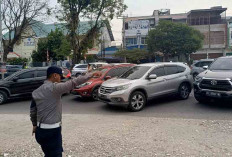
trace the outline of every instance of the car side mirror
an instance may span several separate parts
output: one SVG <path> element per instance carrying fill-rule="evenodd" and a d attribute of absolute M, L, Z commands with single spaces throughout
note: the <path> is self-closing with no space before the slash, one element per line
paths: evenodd
<path fill-rule="evenodd" d="M 107 80 L 111 79 L 111 76 L 107 76 L 106 75 L 105 80 Z"/>
<path fill-rule="evenodd" d="M 156 74 L 152 74 L 148 76 L 148 79 L 156 79 L 157 77 L 157 75 Z"/>
<path fill-rule="evenodd" d="M 206 70 L 208 69 L 208 66 L 203 66 L 203 69 Z"/>
<path fill-rule="evenodd" d="M 14 77 L 13 80 L 13 82 L 17 82 L 19 78 L 18 77 Z"/>

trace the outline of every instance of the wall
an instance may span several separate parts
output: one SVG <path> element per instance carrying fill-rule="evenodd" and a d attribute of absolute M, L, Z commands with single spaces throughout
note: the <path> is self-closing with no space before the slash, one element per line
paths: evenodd
<path fill-rule="evenodd" d="M 198 30 L 202 33 L 203 33 L 205 37 L 204 42 L 203 49 L 210 48 L 224 48 L 226 47 L 226 43 L 227 39 L 226 40 L 227 33 L 226 28 L 226 24 L 216 24 L 212 25 L 204 25 L 190 26 Z M 210 31 L 210 43 L 209 40 L 209 29 Z"/>
<path fill-rule="evenodd" d="M 17 43 L 14 47 L 13 51 L 21 56 L 19 57 L 26 58 L 30 59 L 31 57 L 32 52 L 37 49 L 38 40 L 39 39 L 35 37 L 34 33 L 34 32 L 31 28 L 31 27 L 27 29 L 26 33 L 23 34 L 23 36 L 34 36 L 34 37 L 21 39 L 21 40 L 17 42 Z"/>

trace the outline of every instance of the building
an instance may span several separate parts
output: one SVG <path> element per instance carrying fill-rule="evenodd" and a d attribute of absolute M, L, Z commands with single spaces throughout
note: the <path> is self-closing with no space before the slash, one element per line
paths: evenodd
<path fill-rule="evenodd" d="M 213 7 L 209 9 L 191 10 L 188 14 L 187 21 L 189 26 L 190 26 L 198 30 L 202 33 L 203 33 L 205 38 L 204 39 L 203 48 L 197 52 L 192 54 L 191 57 L 194 61 L 195 60 L 206 58 L 218 58 L 218 57 L 226 55 L 227 41 L 227 31 L 226 12 L 227 8 L 217 7 Z"/>
<path fill-rule="evenodd" d="M 232 16 L 228 21 L 228 48 L 231 49 L 232 49 Z"/>
<path fill-rule="evenodd" d="M 123 42 L 124 48 L 130 49 L 137 48 L 146 48 L 146 37 L 149 31 L 154 28 L 160 21 L 164 20 L 181 23 L 185 23 L 203 33 L 205 37 L 203 47 L 201 50 L 192 54 L 191 57 L 192 60 L 196 60 L 206 58 L 216 58 L 221 56 L 226 55 L 227 41 L 227 33 L 226 12 L 227 8 L 217 7 L 213 7 L 209 9 L 192 10 L 187 13 L 171 14 L 169 9 L 155 10 L 151 16 L 129 17 L 125 18 L 123 23 Z"/>
<path fill-rule="evenodd" d="M 37 50 L 37 46 L 39 39 L 46 38 L 48 34 L 52 31 L 55 31 L 56 27 L 63 31 L 64 34 L 67 35 L 68 31 L 66 28 L 64 23 L 60 23 L 46 24 L 37 21 L 36 24 L 35 24 L 31 26 L 24 32 L 22 36 L 25 37 L 18 41 L 14 47 L 12 53 L 9 53 L 8 58 L 12 58 L 19 57 L 26 58 L 30 59 L 33 51 Z M 111 29 L 110 25 L 106 23 L 104 27 L 101 28 L 102 35 L 101 33 L 100 39 L 104 39 L 104 47 L 109 47 L 111 46 L 111 42 L 115 40 L 114 39 Z M 90 23 L 88 21 L 84 22 L 80 22 L 80 26 L 78 31 L 80 35 L 84 35 L 91 27 Z M 96 40 L 96 43 L 94 47 L 88 51 L 88 55 L 97 55 L 101 48 L 101 46 Z M 9 39 L 9 33 L 7 33 L 3 36 L 6 40 Z M 11 35 L 13 38 L 13 33 Z"/>

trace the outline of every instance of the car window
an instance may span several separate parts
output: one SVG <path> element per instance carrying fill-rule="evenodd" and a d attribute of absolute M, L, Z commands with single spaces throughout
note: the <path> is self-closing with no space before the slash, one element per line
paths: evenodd
<path fill-rule="evenodd" d="M 158 78 L 159 77 L 160 77 L 165 75 L 164 67 L 161 67 L 153 69 L 151 73 L 149 74 L 156 74 Z"/>
<path fill-rule="evenodd" d="M 166 66 L 164 67 L 166 75 L 170 75 L 179 73 L 178 70 L 177 66 Z"/>
<path fill-rule="evenodd" d="M 179 74 L 180 73 L 181 73 L 185 71 L 186 69 L 186 68 L 181 66 L 177 66 Z"/>
<path fill-rule="evenodd" d="M 31 72 L 26 72 L 22 74 L 21 74 L 17 77 L 20 79 L 25 79 L 34 78 L 34 71 L 29 71 Z"/>
<path fill-rule="evenodd" d="M 201 67 L 201 62 L 199 62 L 195 64 L 195 67 Z"/>
<path fill-rule="evenodd" d="M 110 76 L 113 77 L 118 76 L 119 72 L 119 70 L 117 69 L 111 69 L 106 75 L 106 76 Z"/>
<path fill-rule="evenodd" d="M 201 62 L 201 67 L 208 66 L 213 62 L 211 61 L 204 61 L 206 62 Z"/>
<path fill-rule="evenodd" d="M 37 72 L 37 77 L 43 77 L 47 76 L 47 71 L 45 70 L 40 70 L 38 71 Z"/>
<path fill-rule="evenodd" d="M 148 66 L 136 66 L 131 68 L 123 74 L 120 78 L 123 78 L 132 80 L 139 79 L 144 76 L 147 71 L 148 73 L 148 70 L 152 67 Z"/>
<path fill-rule="evenodd" d="M 212 70 L 232 70 L 232 58 L 220 58 L 218 59 L 214 62 L 211 64 L 209 69 Z"/>
<path fill-rule="evenodd" d="M 87 68 L 88 65 L 76 65 L 75 68 Z"/>

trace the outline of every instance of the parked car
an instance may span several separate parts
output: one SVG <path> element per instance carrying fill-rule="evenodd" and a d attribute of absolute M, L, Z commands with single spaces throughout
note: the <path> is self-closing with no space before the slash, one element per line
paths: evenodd
<path fill-rule="evenodd" d="M 88 68 L 88 64 L 77 64 L 73 67 L 72 72 L 72 76 L 76 76 L 76 77 L 82 74 L 87 72 Z M 89 63 L 90 66 L 92 66 L 92 69 L 95 70 L 103 66 L 108 65 L 108 63 L 100 62 L 96 62 L 92 63 Z"/>
<path fill-rule="evenodd" d="M 30 96 L 32 92 L 40 86 L 42 85 L 46 78 L 46 72 L 47 68 L 33 68 L 29 69 L 26 69 L 16 72 L 8 77 L 7 76 L 4 80 L 0 81 L 0 104 L 2 104 L 4 103 L 9 99 L 17 97 L 21 97 Z"/>
<path fill-rule="evenodd" d="M 86 64 L 77 64 L 73 67 L 72 72 L 72 76 L 76 76 L 76 77 L 82 74 L 82 73 L 86 73 L 87 71 L 88 65 Z"/>
<path fill-rule="evenodd" d="M 6 70 L 5 77 L 7 77 L 18 71 L 22 70 L 23 68 L 23 66 L 21 65 L 6 65 Z"/>
<path fill-rule="evenodd" d="M 9 76 L 4 79 L 5 80 L 0 81 L 0 104 L 2 104 L 8 100 L 13 98 L 20 97 L 31 96 L 31 93 L 36 89 L 43 84 L 47 77 L 47 68 L 49 67 L 36 67 L 38 68 L 23 69 L 17 72 L 16 72 Z M 62 70 L 67 72 L 63 72 L 65 78 L 69 78 L 69 75 L 71 75 L 69 69 L 68 72 L 66 68 Z"/>
<path fill-rule="evenodd" d="M 192 68 L 191 73 L 192 75 L 194 79 L 195 79 L 197 75 L 204 71 L 205 71 L 203 67 L 205 66 L 209 66 L 214 60 L 215 59 L 202 59 L 198 61 L 197 61 L 193 64 L 191 66 L 191 70 Z"/>
<path fill-rule="evenodd" d="M 138 65 L 130 69 L 117 79 L 112 79 L 107 81 L 103 83 L 99 89 L 99 100 L 104 102 L 110 105 L 123 106 L 127 108 L 132 111 L 139 111 L 143 109 L 149 99 L 156 97 L 163 96 L 171 94 L 177 94 L 180 99 L 188 99 L 190 93 L 192 88 L 192 81 L 193 83 L 192 77 L 190 74 L 190 68 L 183 63 L 151 63 L 145 64 Z"/>
<path fill-rule="evenodd" d="M 203 68 L 207 70 L 203 72 L 198 75 L 195 80 L 194 85 L 194 95 L 197 101 L 204 103 L 211 101 L 212 99 L 217 100 L 227 100 L 231 101 L 232 99 L 232 57 L 223 57 L 219 58 L 210 65 L 209 67 L 206 66 Z"/>
<path fill-rule="evenodd" d="M 95 100 L 98 100 L 98 89 L 104 81 L 108 80 L 112 78 L 117 77 L 121 75 L 128 70 L 133 66 L 135 65 L 133 64 L 119 64 L 121 65 L 117 65 L 113 66 L 111 65 L 105 66 L 103 66 L 98 73 L 95 73 L 99 75 L 94 75 L 91 79 L 81 85 L 76 87 L 77 88 L 72 91 L 73 94 L 78 95 L 82 97 L 91 97 Z"/>

